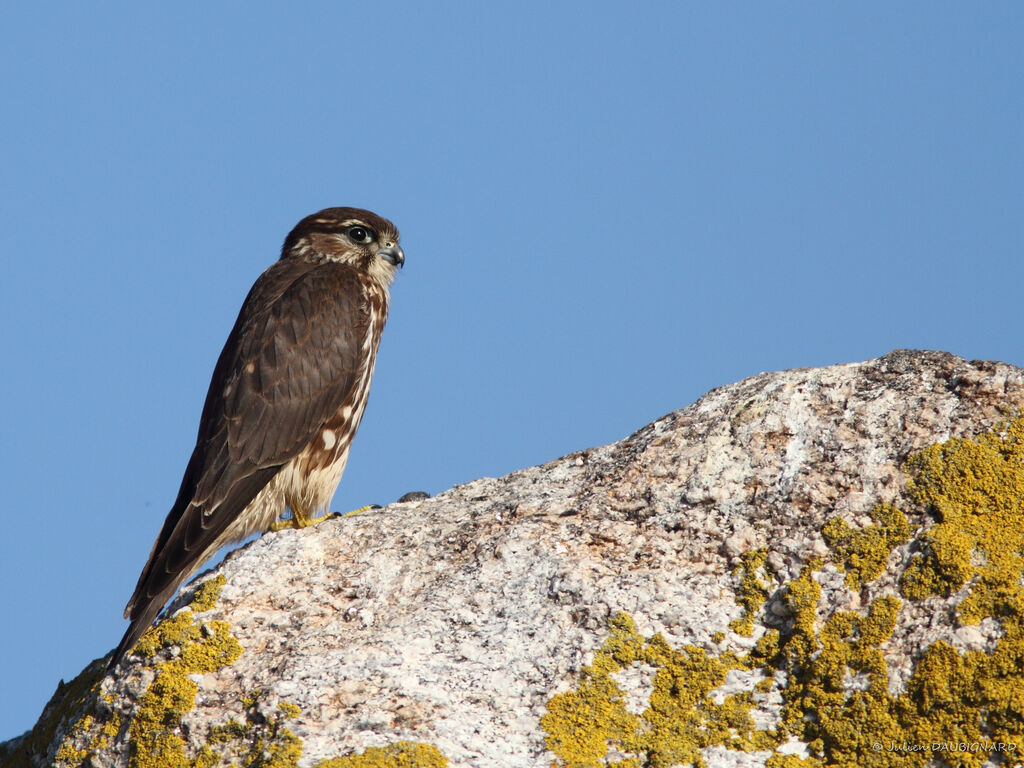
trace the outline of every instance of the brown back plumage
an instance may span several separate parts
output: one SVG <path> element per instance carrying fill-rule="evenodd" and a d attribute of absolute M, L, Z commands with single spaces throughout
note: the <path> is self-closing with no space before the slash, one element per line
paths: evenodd
<path fill-rule="evenodd" d="M 215 367 L 200 421 L 197 439 L 176 500 L 166 518 L 124 614 L 132 622 L 110 661 L 111 668 L 135 643 L 174 592 L 216 549 L 265 525 L 255 518 L 250 526 L 243 517 L 260 512 L 249 507 L 286 464 L 306 449 L 357 390 L 365 393 L 373 368 L 373 360 L 388 308 L 387 286 L 371 275 L 374 258 L 383 258 L 394 267 L 404 261 L 393 224 L 369 212 L 350 208 L 330 208 L 303 219 L 286 238 L 281 258 L 265 271 L 250 290 Z M 350 242 L 345 233 L 352 230 L 355 222 L 374 234 L 374 243 Z M 361 404 L 351 431 L 361 419 Z"/>

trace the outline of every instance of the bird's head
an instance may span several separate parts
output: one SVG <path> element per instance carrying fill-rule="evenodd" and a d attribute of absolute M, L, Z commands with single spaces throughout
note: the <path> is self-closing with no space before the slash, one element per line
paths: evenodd
<path fill-rule="evenodd" d="M 325 209 L 301 220 L 288 235 L 283 246 L 281 258 L 303 258 L 315 261 L 330 261 L 350 264 L 368 274 L 384 286 L 390 284 L 399 268 L 404 264 L 404 253 L 399 244 L 399 233 L 391 222 L 369 211 L 355 208 L 338 207 Z"/>

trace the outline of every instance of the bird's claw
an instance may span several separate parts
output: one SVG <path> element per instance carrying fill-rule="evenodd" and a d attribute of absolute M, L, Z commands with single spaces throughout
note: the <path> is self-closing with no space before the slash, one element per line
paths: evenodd
<path fill-rule="evenodd" d="M 293 510 L 293 514 L 291 518 L 276 521 L 271 525 L 270 530 L 276 532 L 290 528 L 301 529 L 319 524 L 327 519 L 335 516 L 335 513 L 329 512 L 318 517 L 312 518 L 304 514 Z"/>

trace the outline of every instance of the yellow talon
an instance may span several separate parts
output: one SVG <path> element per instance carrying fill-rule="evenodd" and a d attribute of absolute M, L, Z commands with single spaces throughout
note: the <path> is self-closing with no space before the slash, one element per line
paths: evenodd
<path fill-rule="evenodd" d="M 305 513 L 300 510 L 293 509 L 291 518 L 276 521 L 271 525 L 269 530 L 275 532 L 290 528 L 301 529 L 318 524 L 329 518 L 337 516 L 336 514 L 329 512 L 314 518 L 308 517 Z M 349 516 L 358 514 L 374 508 L 374 505 L 367 505 L 340 515 L 341 516 Z"/>
<path fill-rule="evenodd" d="M 344 517 L 356 515 L 375 508 L 374 505 L 366 505 L 361 507 L 342 514 L 341 516 Z"/>
<path fill-rule="evenodd" d="M 302 511 L 297 509 L 293 509 L 291 518 L 275 521 L 271 526 L 270 531 L 278 531 L 290 528 L 301 529 L 315 525 L 335 515 L 329 512 L 318 517 L 312 518 L 308 516 Z"/>
<path fill-rule="evenodd" d="M 328 512 L 316 518 L 304 518 L 297 527 L 303 528 L 306 527 L 316 525 L 330 518 L 335 516 L 334 513 Z"/>

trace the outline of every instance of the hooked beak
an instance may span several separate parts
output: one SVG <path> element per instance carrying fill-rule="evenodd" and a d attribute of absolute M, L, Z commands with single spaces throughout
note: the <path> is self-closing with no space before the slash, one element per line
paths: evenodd
<path fill-rule="evenodd" d="M 399 267 L 403 266 L 405 261 L 404 252 L 401 247 L 396 244 L 381 249 L 377 251 L 377 255 L 385 259 L 392 264 Z"/>

